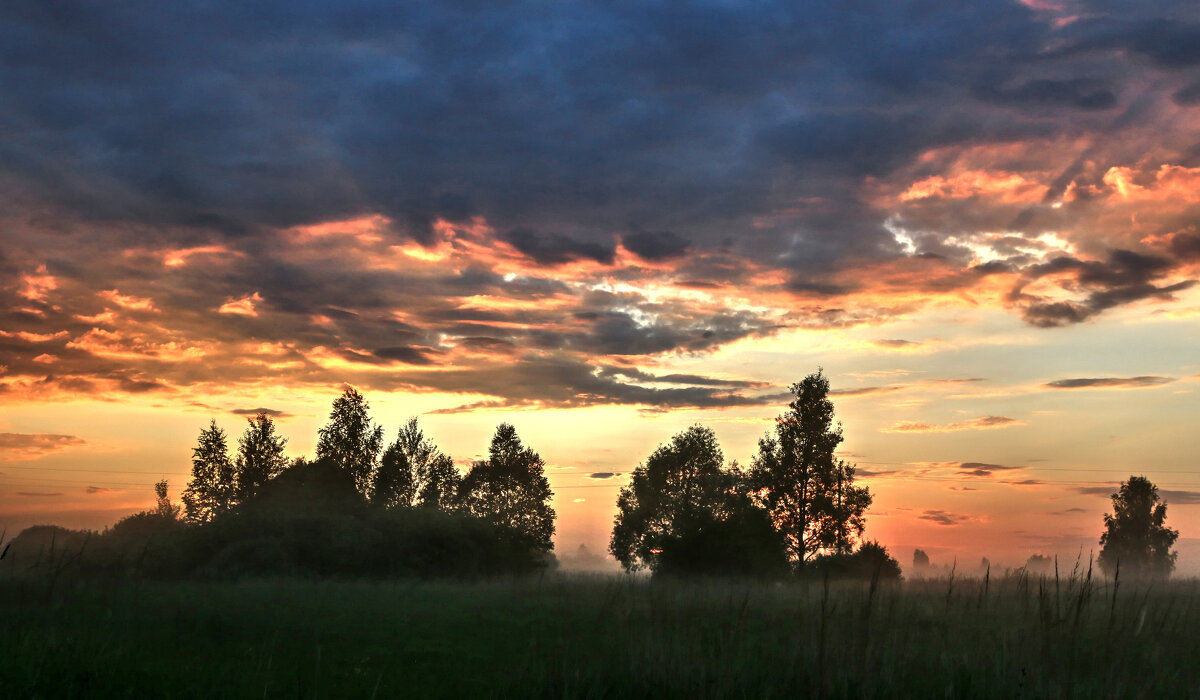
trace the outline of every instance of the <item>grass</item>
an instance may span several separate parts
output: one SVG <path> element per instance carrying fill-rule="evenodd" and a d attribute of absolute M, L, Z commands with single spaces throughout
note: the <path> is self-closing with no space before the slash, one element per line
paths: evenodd
<path fill-rule="evenodd" d="M 5 697 L 221 697 L 351 698 L 394 697 L 842 697 L 1147 698 L 1200 696 L 1200 671 L 1194 661 L 1200 614 L 1196 581 L 1114 588 L 1078 574 L 1069 578 L 915 581 L 892 587 L 814 582 L 781 585 L 723 581 L 677 583 L 548 575 L 540 579 L 471 583 L 271 580 L 215 583 L 174 583 L 0 579 L 0 687 Z"/>

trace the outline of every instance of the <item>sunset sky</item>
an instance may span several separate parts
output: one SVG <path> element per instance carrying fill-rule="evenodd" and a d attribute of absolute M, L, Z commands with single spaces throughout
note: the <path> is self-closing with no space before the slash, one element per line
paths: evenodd
<path fill-rule="evenodd" d="M 485 453 L 494 426 L 506 420 L 548 461 L 561 550 L 606 547 L 619 485 L 655 447 L 697 421 L 715 429 L 728 459 L 747 464 L 793 383 L 823 366 L 845 434 L 843 453 L 875 495 L 866 530 L 907 565 L 916 546 L 940 563 L 1020 563 L 1033 552 L 1088 557 L 1118 481 L 1142 473 L 1158 484 L 1180 537 L 1180 570 L 1200 573 L 1200 9 L 1195 3 L 1049 0 L 866 2 L 187 3 L 14 0 L 0 4 L 0 529 L 47 523 L 99 529 L 153 502 L 152 483 L 165 476 L 176 499 L 189 478 L 191 448 L 211 417 L 235 439 L 258 408 L 276 415 L 291 456 L 309 455 L 343 382 L 360 387 L 390 439 L 409 415 L 464 468 Z"/>

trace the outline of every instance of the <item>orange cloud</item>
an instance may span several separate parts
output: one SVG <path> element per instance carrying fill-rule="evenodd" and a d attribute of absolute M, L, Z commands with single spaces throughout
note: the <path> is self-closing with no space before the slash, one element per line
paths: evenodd
<path fill-rule="evenodd" d="M 30 301 L 46 301 L 49 292 L 54 290 L 58 287 L 56 278 L 48 273 L 45 265 L 40 265 L 34 273 L 21 275 L 21 286 L 17 293 Z"/>
<path fill-rule="evenodd" d="M 1021 421 L 1006 416 L 983 416 L 965 421 L 947 424 L 934 424 L 915 422 L 901 422 L 881 430 L 887 433 L 927 433 L 954 432 L 966 430 L 974 430 L 995 429 L 1023 425 Z"/>
<path fill-rule="evenodd" d="M 152 299 L 120 294 L 117 289 L 99 291 L 99 296 L 123 308 L 138 311 L 158 311 Z"/>
<path fill-rule="evenodd" d="M 254 317 L 258 316 L 255 305 L 263 301 L 263 299 L 257 291 L 248 296 L 237 299 L 230 298 L 228 301 L 218 308 L 218 313 L 227 314 L 240 315 Z"/>
<path fill-rule="evenodd" d="M 1028 180 L 1018 173 L 991 172 L 983 170 L 971 170 L 954 175 L 946 176 L 935 175 L 913 183 L 907 190 L 899 195 L 900 202 L 932 198 L 944 198 L 959 199 L 978 196 L 987 196 L 1004 203 L 1025 203 L 1030 204 L 1038 202 L 1043 198 L 1046 188 L 1040 183 Z"/>
<path fill-rule="evenodd" d="M 47 454 L 86 444 L 84 440 L 75 436 L 55 434 L 40 434 L 0 433 L 0 461 L 21 461 L 35 459 Z"/>

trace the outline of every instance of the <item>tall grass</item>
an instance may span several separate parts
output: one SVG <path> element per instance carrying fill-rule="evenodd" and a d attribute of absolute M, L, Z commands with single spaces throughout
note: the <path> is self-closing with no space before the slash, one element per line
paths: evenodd
<path fill-rule="evenodd" d="M 783 584 L 714 580 L 663 583 L 625 577 L 547 576 L 474 583 L 325 581 L 290 579 L 198 583 L 106 582 L 9 576 L 0 580 L 0 687 L 6 697 L 744 697 L 1043 697 L 1195 697 L 1200 674 L 1193 660 L 1200 612 L 1196 581 L 1147 584 L 1104 582 L 1079 564 L 1071 574 L 912 581 L 898 585 L 820 580 Z"/>

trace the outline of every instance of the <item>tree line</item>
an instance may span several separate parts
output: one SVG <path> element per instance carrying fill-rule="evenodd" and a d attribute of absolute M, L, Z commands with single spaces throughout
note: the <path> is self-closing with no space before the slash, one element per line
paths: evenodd
<path fill-rule="evenodd" d="M 358 390 L 346 385 L 319 431 L 314 458 L 286 458 L 286 441 L 267 412 L 251 417 L 231 456 L 227 434 L 211 419 L 193 447 L 191 476 L 177 507 L 168 498 L 166 480 L 156 483 L 156 508 L 122 519 L 100 538 L 98 563 L 129 569 L 131 552 L 141 552 L 135 566 L 173 575 L 240 573 L 254 574 L 481 575 L 534 570 L 551 564 L 556 518 L 543 458 L 520 440 L 513 425 L 501 422 L 491 439 L 486 459 L 474 461 L 465 473 L 423 433 L 416 418 L 410 418 L 385 445 L 384 429 L 370 418 L 368 402 Z M 749 466 L 726 461 L 713 430 L 696 424 L 675 435 L 637 466 L 618 496 L 608 552 L 629 572 L 646 570 L 657 576 L 713 575 L 769 577 L 819 575 L 899 580 L 901 567 L 882 544 L 864 539 L 871 490 L 856 483 L 856 467 L 836 456 L 843 436 L 822 370 L 790 386 L 792 400 L 763 437 Z M 1166 504 L 1160 502 L 1156 486 L 1144 477 L 1131 477 L 1113 497 L 1114 514 L 1106 516 L 1098 564 L 1109 575 L 1166 577 L 1174 569 L 1176 531 L 1165 526 Z M 914 571 L 930 571 L 928 556 L 916 549 Z"/>

